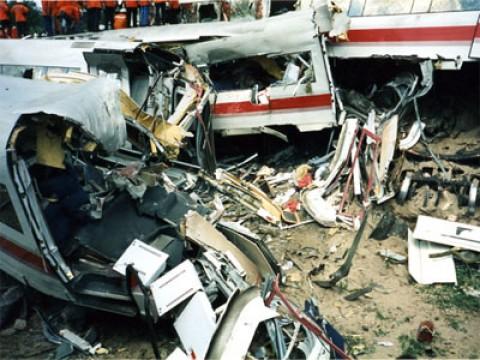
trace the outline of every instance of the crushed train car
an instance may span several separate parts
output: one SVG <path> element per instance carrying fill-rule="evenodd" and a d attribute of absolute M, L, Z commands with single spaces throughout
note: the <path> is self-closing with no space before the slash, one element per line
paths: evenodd
<path fill-rule="evenodd" d="M 148 164 L 140 151 L 132 151 L 128 128 L 120 108 L 120 84 L 110 79 L 96 79 L 80 84 L 62 84 L 1 76 L 0 101 L 2 105 L 0 175 L 0 269 L 23 284 L 50 296 L 82 306 L 129 316 L 143 314 L 151 323 L 164 316 L 174 319 L 175 328 L 188 355 L 195 358 L 240 358 L 267 345 L 275 355 L 286 358 L 303 354 L 307 357 L 328 358 L 334 353 L 345 355 L 341 341 L 336 346 L 331 336 L 342 339 L 315 311 L 308 318 L 292 306 L 278 288 L 279 266 L 270 251 L 259 242 L 227 229 L 221 232 L 208 220 L 213 210 L 191 195 L 195 190 L 195 176 L 161 163 Z M 53 336 L 93 355 L 97 348 L 85 343 L 66 328 Z M 200 319 L 206 327 L 206 333 L 194 335 L 188 328 Z M 283 327 L 292 327 L 294 338 L 289 338 Z M 225 342 L 225 336 L 242 341 Z M 287 313 L 278 311 L 278 306 L 286 306 Z"/>

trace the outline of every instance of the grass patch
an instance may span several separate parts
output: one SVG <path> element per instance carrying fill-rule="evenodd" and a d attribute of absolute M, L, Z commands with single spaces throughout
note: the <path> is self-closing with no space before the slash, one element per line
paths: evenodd
<path fill-rule="evenodd" d="M 457 279 L 458 285 L 446 284 L 439 284 L 426 287 L 423 288 L 428 295 L 431 301 L 437 305 L 440 309 L 457 309 L 469 312 L 480 313 L 480 299 L 469 295 L 465 294 L 462 288 L 469 287 L 476 289 L 480 289 L 480 272 L 474 268 L 464 265 L 457 265 Z"/>
<path fill-rule="evenodd" d="M 380 310 L 376 309 L 375 314 L 375 315 L 378 320 L 382 320 L 382 321 L 390 319 L 389 318 L 389 317 L 383 314 Z"/>
<path fill-rule="evenodd" d="M 379 337 L 383 337 L 389 334 L 388 333 L 388 332 L 380 328 L 376 328 L 378 329 L 374 329 L 373 332 L 375 335 L 375 336 Z"/>
<path fill-rule="evenodd" d="M 402 335 L 398 337 L 402 352 L 399 358 L 402 359 L 413 359 L 421 357 L 426 357 L 433 358 L 439 356 L 445 357 L 446 353 L 443 349 L 433 347 L 433 343 L 431 344 L 425 344 L 418 341 L 415 337 L 407 335 Z M 437 333 L 434 340 L 441 340 L 439 334 Z"/>
<path fill-rule="evenodd" d="M 446 319 L 448 323 L 449 326 L 453 329 L 457 331 L 465 331 L 465 330 L 461 325 L 459 321 L 456 318 L 452 317 L 447 317 Z"/>
<path fill-rule="evenodd" d="M 357 335 L 348 335 L 344 337 L 348 353 L 356 358 L 359 354 L 360 355 L 370 354 L 375 352 L 375 347 L 367 342 L 363 336 Z"/>

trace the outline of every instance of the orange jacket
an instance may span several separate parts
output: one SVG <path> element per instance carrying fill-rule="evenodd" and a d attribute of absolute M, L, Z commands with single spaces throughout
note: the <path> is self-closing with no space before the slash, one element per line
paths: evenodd
<path fill-rule="evenodd" d="M 85 0 L 85 7 L 88 9 L 95 9 L 93 8 L 101 9 L 102 7 L 102 1 L 91 0 L 87 0 L 86 2 Z"/>
<path fill-rule="evenodd" d="M 68 5 L 74 1 L 62 1 L 58 0 L 60 1 L 48 1 L 49 5 L 50 15 L 53 16 L 59 16 L 60 14 L 59 15 L 60 10 L 63 6 Z"/>
<path fill-rule="evenodd" d="M 76 23 L 78 23 L 80 20 L 81 15 L 79 5 L 68 4 L 61 7 L 60 6 L 59 11 L 58 10 L 59 16 L 62 12 L 66 15 Z"/>
<path fill-rule="evenodd" d="M 42 11 L 42 16 L 50 16 L 51 14 L 51 10 L 52 8 L 50 2 L 51 4 L 51 1 L 43 0 L 41 1 Z"/>
<path fill-rule="evenodd" d="M 138 0 L 139 6 L 151 6 L 151 1 L 144 0 L 140 0 L 139 2 Z"/>
<path fill-rule="evenodd" d="M 4 2 L 0 2 L 0 21 L 2 21 L 9 20 L 9 10 L 8 5 Z"/>
<path fill-rule="evenodd" d="M 106 0 L 105 2 L 104 0 L 104 4 L 106 8 L 114 8 L 119 4 L 117 3 L 119 2 L 115 1 Z"/>
<path fill-rule="evenodd" d="M 15 22 L 26 22 L 27 20 L 26 16 L 29 11 L 29 8 L 23 4 L 19 3 L 15 3 L 11 8 L 10 11 L 14 16 Z"/>
<path fill-rule="evenodd" d="M 180 5 L 179 0 L 169 0 L 168 3 L 169 3 L 169 7 L 172 9 L 179 9 L 180 7 Z"/>
<path fill-rule="evenodd" d="M 165 3 L 169 0 L 155 0 L 153 1 L 157 4 Z"/>
<path fill-rule="evenodd" d="M 125 1 L 124 1 L 126 9 L 127 8 L 137 8 L 138 6 L 138 1 L 134 0 L 127 0 Z"/>

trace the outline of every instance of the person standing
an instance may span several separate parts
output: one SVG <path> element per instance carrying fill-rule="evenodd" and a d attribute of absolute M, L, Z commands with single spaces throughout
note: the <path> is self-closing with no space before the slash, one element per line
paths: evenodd
<path fill-rule="evenodd" d="M 166 1 L 168 0 L 154 0 L 155 4 L 155 25 L 162 25 L 164 22 L 165 13 L 166 5 Z"/>
<path fill-rule="evenodd" d="M 102 6 L 101 1 L 90 0 L 86 0 L 85 2 L 85 6 L 87 10 L 87 27 L 88 31 L 98 32 L 99 30 L 101 11 Z"/>
<path fill-rule="evenodd" d="M 137 27 L 137 20 L 138 6 L 138 2 L 135 0 L 127 0 L 125 1 L 125 5 L 127 12 L 127 27 Z"/>
<path fill-rule="evenodd" d="M 58 10 L 59 15 L 61 23 L 62 34 L 72 34 L 78 32 L 79 23 L 80 23 L 81 14 L 80 9 L 78 3 L 73 1 L 67 3 L 61 4 Z"/>
<path fill-rule="evenodd" d="M 145 0 L 140 0 L 139 3 L 140 26 L 148 26 L 149 24 L 149 15 L 150 11 L 151 1 Z"/>
<path fill-rule="evenodd" d="M 4 38 L 8 37 L 9 23 L 9 9 L 7 4 L 6 1 L 1 0 L 0 3 L 0 35 L 3 39 Z"/>
<path fill-rule="evenodd" d="M 42 15 L 44 23 L 44 28 L 47 35 L 48 36 L 52 36 L 54 35 L 53 26 L 53 22 L 52 11 L 53 7 L 51 1 L 42 0 L 41 2 L 42 8 Z"/>
<path fill-rule="evenodd" d="M 117 0 L 113 1 L 107 0 L 105 1 L 104 2 L 104 20 L 105 30 L 113 29 L 114 19 L 116 9 L 117 5 Z"/>
<path fill-rule="evenodd" d="M 28 30 L 27 15 L 29 12 L 29 8 L 25 5 L 21 3 L 14 2 L 12 7 L 11 7 L 10 11 L 14 18 L 16 27 L 18 32 L 18 36 L 21 38 L 28 34 Z"/>
<path fill-rule="evenodd" d="M 168 0 L 168 5 L 167 16 L 165 20 L 165 21 L 171 24 L 178 24 L 180 20 L 180 4 L 179 0 Z"/>

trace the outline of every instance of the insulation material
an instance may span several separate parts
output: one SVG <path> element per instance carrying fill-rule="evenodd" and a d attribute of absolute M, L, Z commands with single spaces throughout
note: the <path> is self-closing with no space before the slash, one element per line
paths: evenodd
<path fill-rule="evenodd" d="M 184 130 L 182 127 L 170 124 L 160 119 L 146 113 L 141 110 L 136 102 L 129 96 L 125 92 L 121 91 L 120 94 L 120 102 L 123 115 L 128 118 L 132 119 L 153 133 L 154 136 L 167 151 L 167 155 L 171 160 L 178 156 L 181 145 L 182 146 L 184 138 L 188 136 L 192 136 L 192 134 Z"/>
<path fill-rule="evenodd" d="M 62 136 L 53 132 L 47 128 L 47 124 L 41 124 L 37 129 L 37 137 L 36 141 L 37 153 L 37 163 L 43 165 L 47 166 L 61 169 L 65 169 L 64 161 L 65 155 L 64 151 L 62 147 Z"/>
<path fill-rule="evenodd" d="M 70 122 L 77 125 L 84 131 L 103 146 L 108 151 L 112 152 L 120 148 L 126 142 L 126 125 L 120 109 L 119 96 L 119 86 L 118 82 L 107 78 L 97 79 L 81 84 L 62 84 L 18 78 L 0 76 L 0 107 L 13 114 L 28 114 L 43 113 L 64 117 Z"/>

